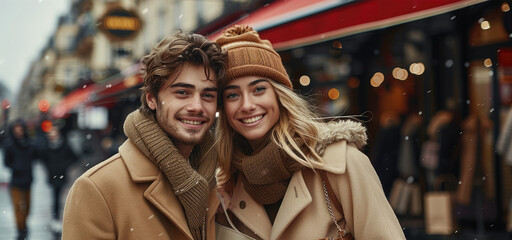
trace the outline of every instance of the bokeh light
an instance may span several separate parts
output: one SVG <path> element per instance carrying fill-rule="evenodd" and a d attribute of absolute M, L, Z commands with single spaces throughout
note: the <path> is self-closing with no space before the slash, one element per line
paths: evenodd
<path fill-rule="evenodd" d="M 310 80 L 309 76 L 305 75 L 304 75 L 300 77 L 299 82 L 302 86 L 308 86 L 310 84 Z"/>
<path fill-rule="evenodd" d="M 380 72 L 378 72 L 374 74 L 370 81 L 370 82 L 373 87 L 377 87 L 381 85 L 384 80 L 384 75 Z"/>
<path fill-rule="evenodd" d="M 332 88 L 328 91 L 328 95 L 330 99 L 334 100 L 338 98 L 340 94 L 339 92 L 336 88 Z"/>
<path fill-rule="evenodd" d="M 42 122 L 41 125 L 41 129 L 45 132 L 49 132 L 53 127 L 53 125 L 51 121 L 47 120 L 46 120 Z"/>
<path fill-rule="evenodd" d="M 492 65 L 492 60 L 490 58 L 486 58 L 484 61 L 484 65 L 487 67 L 491 67 Z"/>
<path fill-rule="evenodd" d="M 43 99 L 39 101 L 38 106 L 39 110 L 43 112 L 47 112 L 50 108 L 50 104 L 47 99 Z"/>
<path fill-rule="evenodd" d="M 480 24 L 482 29 L 485 30 L 490 29 L 490 23 L 488 21 L 484 21 Z"/>
<path fill-rule="evenodd" d="M 502 3 L 501 8 L 502 12 L 506 12 L 510 11 L 510 7 L 508 3 L 507 2 L 503 2 L 505 3 Z"/>

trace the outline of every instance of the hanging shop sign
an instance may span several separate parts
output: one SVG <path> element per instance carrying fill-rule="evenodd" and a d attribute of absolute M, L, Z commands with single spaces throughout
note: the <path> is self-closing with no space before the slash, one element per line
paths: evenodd
<path fill-rule="evenodd" d="M 98 21 L 97 27 L 103 32 L 113 41 L 117 41 L 128 40 L 134 38 L 140 31 L 142 27 L 142 23 L 140 18 L 134 11 L 128 10 L 121 8 L 115 8 L 107 11 Z"/>

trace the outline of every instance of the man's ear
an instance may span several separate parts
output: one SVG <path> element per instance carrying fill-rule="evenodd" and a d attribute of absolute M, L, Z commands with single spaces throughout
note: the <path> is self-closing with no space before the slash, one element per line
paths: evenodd
<path fill-rule="evenodd" d="M 156 97 L 152 94 L 148 92 L 146 94 L 146 99 L 148 106 L 151 110 L 155 110 L 157 106 L 157 101 Z"/>

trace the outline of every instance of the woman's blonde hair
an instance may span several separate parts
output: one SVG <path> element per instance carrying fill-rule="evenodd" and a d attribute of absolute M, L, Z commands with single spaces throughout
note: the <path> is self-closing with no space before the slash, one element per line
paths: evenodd
<path fill-rule="evenodd" d="M 321 157 L 316 153 L 315 148 L 319 138 L 319 134 L 325 126 L 319 118 L 312 112 L 312 107 L 307 101 L 287 87 L 270 80 L 269 82 L 272 86 L 276 94 L 279 104 L 280 115 L 278 121 L 271 130 L 271 140 L 277 144 L 292 158 L 304 166 L 311 168 L 321 167 L 324 163 Z M 216 130 L 217 147 L 220 170 L 217 179 L 220 185 L 226 184 L 230 180 L 233 170 L 231 164 L 234 148 L 233 139 L 236 133 L 226 119 L 225 113 L 222 108 L 217 121 Z"/>

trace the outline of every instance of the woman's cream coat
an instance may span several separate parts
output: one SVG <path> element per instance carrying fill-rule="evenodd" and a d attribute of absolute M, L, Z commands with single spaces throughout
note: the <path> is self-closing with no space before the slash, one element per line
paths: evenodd
<path fill-rule="evenodd" d="M 355 145 L 344 140 L 339 140 L 328 145 L 323 152 L 323 158 L 326 164 L 324 168 L 335 193 L 342 205 L 347 223 L 346 227 L 353 235 L 356 240 L 399 239 L 405 239 L 402 229 L 384 194 L 378 177 L 367 156 L 358 150 Z M 243 188 L 241 181 L 238 181 L 230 200 L 229 208 L 244 225 L 248 229 L 263 239 L 299 239 L 310 240 L 335 236 L 336 229 L 327 209 L 323 190 L 321 177 L 310 169 L 305 169 L 295 173 L 291 179 L 273 226 L 272 226 L 263 206 L 254 201 Z M 339 220 L 340 216 L 337 211 L 334 216 Z"/>
<path fill-rule="evenodd" d="M 193 239 L 188 227 L 182 206 L 173 191 L 166 177 L 150 159 L 146 158 L 142 152 L 128 140 L 119 149 L 119 153 L 92 168 L 77 179 L 69 193 L 64 210 L 63 231 L 62 239 L 67 240 L 85 239 L 89 240 L 98 239 L 120 239 L 124 240 L 137 239 Z M 211 190 L 209 198 L 209 208 L 207 214 L 207 239 L 214 239 L 214 215 L 219 203 L 215 190 Z"/>

